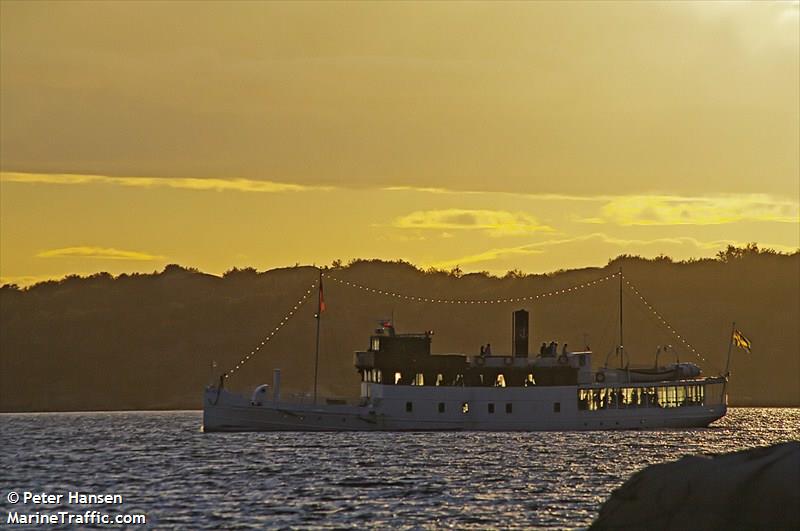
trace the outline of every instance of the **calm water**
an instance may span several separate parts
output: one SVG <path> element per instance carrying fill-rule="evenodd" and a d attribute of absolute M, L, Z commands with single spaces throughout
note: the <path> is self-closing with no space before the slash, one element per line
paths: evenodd
<path fill-rule="evenodd" d="M 585 527 L 594 519 L 602 501 L 627 478 L 645 465 L 676 459 L 687 453 L 719 453 L 800 438 L 800 409 L 731 409 L 728 416 L 709 429 L 638 432 L 542 433 L 330 433 L 204 434 L 199 431 L 201 414 L 194 412 L 15 414 L 0 415 L 2 460 L 0 529 L 5 526 L 8 510 L 38 511 L 76 510 L 67 504 L 38 507 L 11 505 L 6 498 L 8 491 L 85 492 L 123 495 L 123 505 L 77 507 L 80 512 L 95 508 L 111 513 L 146 513 L 149 527 L 192 529 L 397 527 L 416 528 L 478 528 Z"/>

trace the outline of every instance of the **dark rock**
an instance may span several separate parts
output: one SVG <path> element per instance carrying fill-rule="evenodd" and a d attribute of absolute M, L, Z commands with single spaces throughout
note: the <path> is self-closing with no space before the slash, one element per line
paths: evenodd
<path fill-rule="evenodd" d="M 650 466 L 635 474 L 611 495 L 601 508 L 599 516 L 589 529 L 597 530 L 800 530 L 800 442 L 789 442 L 773 446 L 757 448 L 716 456 L 688 456 L 674 462 Z"/>

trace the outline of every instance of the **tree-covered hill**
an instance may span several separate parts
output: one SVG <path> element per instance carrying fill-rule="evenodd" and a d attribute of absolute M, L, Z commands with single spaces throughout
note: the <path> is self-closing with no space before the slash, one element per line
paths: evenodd
<path fill-rule="evenodd" d="M 603 268 L 588 268 L 535 276 L 513 271 L 503 277 L 419 269 L 407 263 L 362 260 L 329 266 L 324 288 L 326 307 L 322 320 L 320 395 L 355 398 L 359 381 L 352 365 L 354 351 L 366 348 L 368 337 L 378 320 L 393 317 L 399 331 L 435 330 L 434 351 L 477 353 L 481 344 L 492 343 L 495 355 L 510 351 L 511 311 L 523 307 L 531 311 L 533 353 L 541 342 L 555 340 L 581 349 L 587 342 L 595 353 L 594 365 L 601 365 L 618 341 L 618 283 L 616 278 L 585 288 L 525 302 L 484 304 L 436 304 L 408 300 L 353 287 L 333 279 L 348 281 L 379 290 L 434 299 L 507 299 L 561 290 L 607 276 L 620 270 L 660 314 L 708 360 L 703 363 L 672 334 L 628 287 L 623 291 L 625 345 L 634 363 L 651 363 L 658 344 L 674 344 L 682 361 L 698 361 L 707 374 L 723 371 L 732 321 L 753 341 L 752 355 L 735 349 L 732 360 L 731 403 L 735 405 L 800 405 L 800 253 L 786 255 L 751 247 L 726 249 L 716 258 L 677 263 L 664 256 L 653 260 L 621 255 Z M 200 408 L 203 387 L 262 342 L 317 279 L 317 268 L 300 266 L 260 272 L 237 268 L 219 277 L 174 265 L 154 274 L 74 276 L 21 289 L 8 285 L 0 289 L 0 411 L 15 411 Z M 306 393 L 312 386 L 316 300 L 314 292 L 275 335 L 227 384 L 242 389 L 271 380 L 272 367 L 282 367 L 285 393 Z"/>

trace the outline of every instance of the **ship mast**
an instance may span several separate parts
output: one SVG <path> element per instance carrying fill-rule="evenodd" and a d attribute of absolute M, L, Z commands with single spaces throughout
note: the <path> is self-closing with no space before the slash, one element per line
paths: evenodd
<path fill-rule="evenodd" d="M 623 352 L 624 348 L 623 335 L 623 284 L 622 267 L 620 267 L 619 272 L 619 353 L 620 369 L 623 365 Z"/>
<path fill-rule="evenodd" d="M 315 355 L 314 378 L 313 401 L 315 406 L 317 403 L 318 375 L 320 342 L 320 330 L 321 314 L 323 309 L 322 280 L 322 270 L 319 268 L 318 291 L 318 300 L 316 318 L 316 342 Z"/>

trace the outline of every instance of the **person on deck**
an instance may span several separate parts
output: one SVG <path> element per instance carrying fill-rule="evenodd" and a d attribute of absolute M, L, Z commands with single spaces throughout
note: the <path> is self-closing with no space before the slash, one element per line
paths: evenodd
<path fill-rule="evenodd" d="M 487 357 L 492 355 L 491 346 L 490 342 L 489 344 L 488 342 L 484 351 L 486 357 L 487 355 Z"/>
<path fill-rule="evenodd" d="M 485 349 L 484 345 L 481 345 L 480 350 L 480 357 L 485 357 Z"/>
<path fill-rule="evenodd" d="M 546 342 L 542 342 L 540 349 L 540 357 L 544 357 L 546 354 L 547 350 L 547 346 Z"/>

